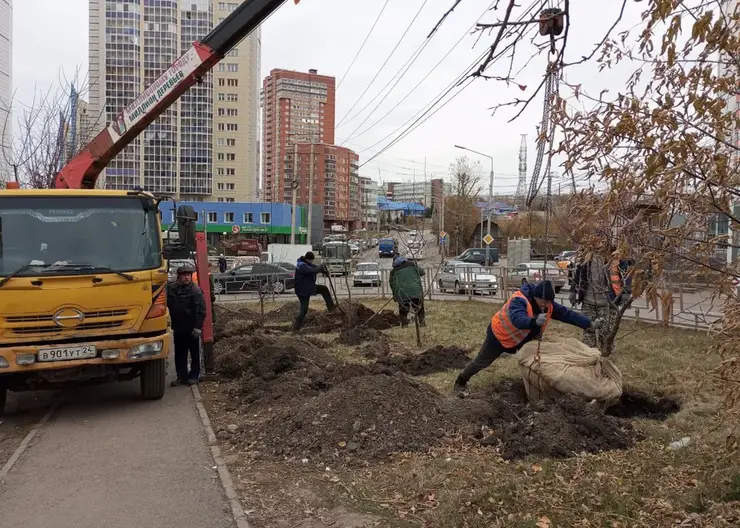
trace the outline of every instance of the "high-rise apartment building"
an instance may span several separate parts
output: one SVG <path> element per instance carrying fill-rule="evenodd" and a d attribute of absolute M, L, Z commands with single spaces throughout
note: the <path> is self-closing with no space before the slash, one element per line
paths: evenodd
<path fill-rule="evenodd" d="M 264 200 L 277 202 L 290 201 L 292 196 L 290 184 L 286 184 L 286 178 L 283 169 L 287 155 L 292 155 L 294 144 L 309 143 L 330 145 L 334 143 L 335 107 L 335 77 L 319 75 L 317 70 L 311 69 L 308 73 L 277 69 L 273 69 L 263 81 L 262 104 L 263 108 L 262 173 L 262 196 Z"/>
<path fill-rule="evenodd" d="M 250 198 L 250 181 L 255 180 L 257 99 L 259 35 L 253 35 L 239 45 L 212 73 L 207 75 L 153 122 L 148 128 L 109 164 L 101 180 L 107 188 L 127 189 L 139 186 L 153 192 L 177 195 L 184 200 L 246 200 Z M 102 113 L 103 121 L 111 121 L 196 41 L 206 36 L 218 22 L 238 6 L 240 2 L 222 2 L 211 0 L 90 0 L 90 105 L 92 114 Z"/>
<path fill-rule="evenodd" d="M 285 201 L 292 201 L 292 189 L 290 184 L 294 181 L 294 173 L 297 169 L 297 178 L 298 183 L 296 201 L 300 205 L 314 203 L 324 207 L 324 227 L 327 231 L 333 224 L 340 224 L 350 229 L 358 228 L 361 220 L 361 204 L 360 181 L 358 170 L 358 155 L 350 149 L 333 145 L 325 144 L 300 143 L 294 145 L 293 150 L 286 155 L 281 168 L 280 173 L 288 183 L 288 189 Z M 297 159 L 293 156 L 297 153 Z"/>
<path fill-rule="evenodd" d="M 213 75 L 214 107 L 214 123 L 213 134 L 214 180 L 213 199 L 220 202 L 258 201 L 259 169 L 258 127 L 261 43 L 260 27 L 253 33 L 232 49 L 224 60 L 215 67 Z M 242 2 L 213 0 L 214 21 L 217 25 Z"/>
<path fill-rule="evenodd" d="M 11 148 L 12 128 L 12 4 L 12 0 L 0 0 L 0 149 L 7 150 Z M 5 158 L 11 156 L 8 151 L 6 156 L 0 155 L 0 182 L 13 180 L 13 175 L 11 169 Z"/>

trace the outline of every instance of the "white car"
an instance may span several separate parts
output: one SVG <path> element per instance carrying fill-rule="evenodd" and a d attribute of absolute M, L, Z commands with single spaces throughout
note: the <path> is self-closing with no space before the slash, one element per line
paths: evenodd
<path fill-rule="evenodd" d="M 360 249 L 359 245 L 351 243 L 349 243 L 350 251 L 351 251 L 351 255 L 354 256 L 358 255 L 360 253 Z"/>
<path fill-rule="evenodd" d="M 450 289 L 455 293 L 465 293 L 470 290 L 474 293 L 488 294 L 492 295 L 498 292 L 498 281 L 496 276 L 492 274 L 489 270 L 476 264 L 456 261 L 448 261 L 441 270 L 438 276 L 438 287 L 441 292 L 445 292 Z"/>
<path fill-rule="evenodd" d="M 379 263 L 371 262 L 365 263 L 358 263 L 355 271 L 353 274 L 353 286 L 357 287 L 360 286 L 380 286 L 381 279 Z"/>

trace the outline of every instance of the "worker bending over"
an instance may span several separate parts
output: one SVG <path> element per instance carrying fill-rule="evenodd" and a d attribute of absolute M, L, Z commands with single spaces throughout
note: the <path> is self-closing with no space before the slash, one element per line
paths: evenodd
<path fill-rule="evenodd" d="M 294 291 L 299 300 L 300 305 L 300 309 L 293 325 L 293 332 L 299 331 L 303 324 L 309 308 L 310 297 L 317 294 L 321 294 L 329 311 L 333 311 L 335 307 L 328 288 L 323 285 L 316 285 L 316 277 L 318 273 L 328 274 L 327 268 L 323 265 L 314 265 L 314 253 L 309 251 L 303 256 L 298 259 L 296 266 Z"/>
<path fill-rule="evenodd" d="M 420 326 L 426 326 L 424 305 L 423 300 L 424 295 L 421 277 L 425 275 L 424 270 L 420 269 L 415 263 L 406 259 L 400 255 L 396 255 L 392 263 L 392 268 L 389 278 L 389 283 L 394 299 L 399 304 L 399 313 L 402 327 L 407 327 L 409 323 L 408 318 L 409 311 L 412 311 L 416 316 Z"/>
<path fill-rule="evenodd" d="M 472 376 L 491 365 L 502 353 L 514 354 L 526 343 L 541 336 L 552 318 L 585 329 L 599 327 L 602 321 L 598 319 L 594 320 L 554 302 L 555 294 L 551 281 L 547 280 L 534 285 L 524 284 L 519 291 L 513 294 L 499 311 L 495 313 L 487 329 L 486 338 L 474 360 L 468 364 L 455 380 L 454 391 L 463 392 Z"/>

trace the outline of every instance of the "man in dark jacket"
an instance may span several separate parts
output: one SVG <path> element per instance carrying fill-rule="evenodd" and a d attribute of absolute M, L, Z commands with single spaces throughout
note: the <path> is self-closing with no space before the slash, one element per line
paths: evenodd
<path fill-rule="evenodd" d="M 515 293 L 493 317 L 487 329 L 486 338 L 475 359 L 466 366 L 455 381 L 454 390 L 463 393 L 468 382 L 472 376 L 491 365 L 502 353 L 514 354 L 527 342 L 540 338 L 552 318 L 584 329 L 597 328 L 602 324 L 600 319 L 593 320 L 554 302 L 555 294 L 551 281 L 547 280 L 534 285 L 525 284 Z"/>
<path fill-rule="evenodd" d="M 408 315 L 409 311 L 413 311 L 417 316 L 420 326 L 426 326 L 423 299 L 423 289 L 421 281 L 421 277 L 426 273 L 413 262 L 407 260 L 399 254 L 394 259 L 392 265 L 392 269 L 389 276 L 389 282 L 393 297 L 399 306 L 399 311 L 402 327 L 408 327 Z"/>
<path fill-rule="evenodd" d="M 172 386 L 191 385 L 198 382 L 200 375 L 200 339 L 206 315 L 206 304 L 203 293 L 199 286 L 192 281 L 194 270 L 191 265 L 183 265 L 177 269 L 177 282 L 168 284 L 167 299 L 167 304 L 170 314 L 172 330 L 174 335 L 175 361 L 177 379 L 171 383 Z M 190 356 L 190 371 L 188 374 L 188 352 Z"/>
<path fill-rule="evenodd" d="M 299 331 L 302 326 L 308 311 L 309 305 L 310 297 L 317 294 L 321 294 L 326 304 L 327 310 L 333 311 L 335 306 L 328 288 L 323 285 L 316 285 L 316 275 L 320 273 L 326 274 L 327 270 L 324 265 L 314 266 L 314 254 L 310 251 L 298 259 L 296 266 L 294 291 L 299 300 L 300 306 L 300 310 L 293 325 L 293 332 Z"/>
<path fill-rule="evenodd" d="M 228 265 L 227 261 L 224 255 L 225 254 L 221 254 L 218 260 L 218 266 L 220 273 L 224 273 L 227 271 Z"/>

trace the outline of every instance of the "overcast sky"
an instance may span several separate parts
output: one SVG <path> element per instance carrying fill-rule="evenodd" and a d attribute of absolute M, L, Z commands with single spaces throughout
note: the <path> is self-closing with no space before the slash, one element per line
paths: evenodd
<path fill-rule="evenodd" d="M 390 82 L 425 41 L 426 36 L 455 0 L 390 0 L 370 38 L 348 74 L 343 77 L 386 0 L 302 0 L 298 6 L 289 0 L 264 25 L 262 31 L 262 76 L 274 67 L 307 71 L 310 67 L 343 80 L 337 92 L 337 125 L 354 105 L 348 119 L 337 128 L 337 142 L 358 151 L 362 164 L 400 134 L 405 123 L 439 95 L 484 52 L 494 36 L 469 33 L 475 21 L 490 22 L 501 20 L 504 1 L 499 11 L 487 11 L 493 0 L 462 0 L 386 98 Z M 423 180 L 425 157 L 427 177 L 447 176 L 450 162 L 463 153 L 453 147 L 457 143 L 495 157 L 495 192 L 512 192 L 516 188 L 520 134 L 528 134 L 529 175 L 534 164 L 536 128 L 543 108 L 541 95 L 514 123 L 507 123 L 515 110 L 505 107 L 492 117 L 489 107 L 520 97 L 527 98 L 541 81 L 547 59 L 545 54 L 531 61 L 514 80 L 528 89 L 524 90 L 498 81 L 478 79 L 406 138 L 361 168 L 361 174 L 386 181 L 411 180 L 415 170 L 417 181 Z M 34 90 L 45 90 L 87 69 L 88 29 L 88 0 L 14 0 L 13 80 L 16 93 L 16 107 L 32 102 Z M 616 18 L 622 2 L 614 0 L 571 0 L 571 27 L 566 60 L 575 60 L 590 52 Z M 615 71 L 599 72 L 592 63 L 567 69 L 567 81 L 581 84 L 593 94 L 606 87 L 613 91 L 622 89 L 629 70 L 625 66 Z M 528 37 L 518 45 L 514 71 L 522 68 L 534 49 Z M 629 2 L 620 30 L 637 25 L 642 4 Z M 486 72 L 491 75 L 506 75 L 508 60 L 500 60 Z M 513 18 L 520 17 L 532 2 L 523 0 L 513 13 Z M 491 163 L 485 158 L 469 153 L 472 160 L 480 160 L 487 175 Z M 389 82 L 388 89 L 371 102 Z M 405 97 L 398 107 L 384 115 Z M 541 36 L 535 42 L 545 42 Z"/>

